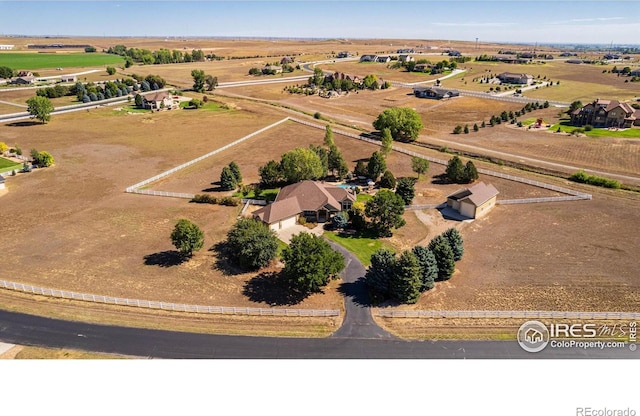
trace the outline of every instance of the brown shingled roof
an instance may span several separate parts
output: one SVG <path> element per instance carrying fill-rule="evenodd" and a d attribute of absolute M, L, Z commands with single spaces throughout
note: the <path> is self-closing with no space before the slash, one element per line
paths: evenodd
<path fill-rule="evenodd" d="M 302 212 L 302 211 L 297 198 L 293 197 L 268 204 L 264 207 L 254 211 L 253 215 L 267 224 L 271 224 L 284 219 L 292 217 Z"/>
<path fill-rule="evenodd" d="M 483 182 L 479 182 L 471 187 L 455 192 L 447 197 L 455 200 L 471 202 L 476 207 L 481 205 L 490 199 L 498 195 L 498 191 L 493 185 L 489 184 L 488 185 Z"/>

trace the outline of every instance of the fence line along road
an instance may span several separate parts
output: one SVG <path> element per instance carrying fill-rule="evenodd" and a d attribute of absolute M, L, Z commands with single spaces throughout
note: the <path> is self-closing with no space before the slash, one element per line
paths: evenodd
<path fill-rule="evenodd" d="M 331 317 L 340 315 L 340 310 L 292 309 L 260 308 L 212 306 L 184 304 L 145 300 L 112 297 L 45 288 L 8 281 L 0 280 L 0 288 L 51 297 L 60 298 L 115 305 L 183 312 L 213 314 L 267 316 L 306 317 Z"/>
<path fill-rule="evenodd" d="M 481 319 L 483 318 L 498 319 L 512 318 L 521 319 L 596 319 L 619 320 L 636 320 L 640 319 L 640 312 L 591 312 L 569 311 L 495 311 L 488 310 L 454 311 L 420 310 L 383 310 L 379 309 L 374 309 L 374 314 L 379 317 L 396 318 L 473 318 Z"/>

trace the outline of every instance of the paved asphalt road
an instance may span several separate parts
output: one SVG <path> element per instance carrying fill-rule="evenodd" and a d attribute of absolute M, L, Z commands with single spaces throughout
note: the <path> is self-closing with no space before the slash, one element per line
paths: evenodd
<path fill-rule="evenodd" d="M 548 347 L 540 353 L 527 353 L 514 342 L 500 341 L 407 341 L 392 339 L 325 338 L 319 339 L 252 337 L 199 334 L 98 325 L 58 320 L 4 311 L 0 311 L 0 341 L 8 343 L 27 345 L 44 345 L 56 348 L 67 348 L 154 358 L 199 358 L 222 359 L 242 358 L 253 359 L 291 359 L 314 358 L 332 359 L 355 358 L 417 359 L 440 358 L 640 358 L 639 352 L 631 352 L 628 348 L 601 350 L 564 349 Z"/>

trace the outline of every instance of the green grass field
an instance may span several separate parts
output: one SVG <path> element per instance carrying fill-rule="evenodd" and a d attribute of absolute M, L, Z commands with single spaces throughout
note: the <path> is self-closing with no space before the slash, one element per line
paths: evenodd
<path fill-rule="evenodd" d="M 600 137 L 623 138 L 640 138 L 640 128 L 633 128 L 617 131 L 604 128 L 594 128 L 589 131 L 585 130 L 583 134 L 589 137 Z M 562 121 L 559 123 L 554 124 L 548 129 L 555 132 L 559 127 L 561 131 L 567 133 L 571 133 L 580 127 L 570 125 L 568 121 Z"/>
<path fill-rule="evenodd" d="M 63 54 L 59 53 L 0 53 L 0 66 L 6 66 L 15 70 L 33 70 L 55 68 L 61 67 L 66 68 L 70 67 L 74 68 L 81 67 L 97 67 L 105 65 L 121 64 L 125 60 L 118 55 L 97 53 L 67 53 Z"/>
<path fill-rule="evenodd" d="M 332 232 L 327 231 L 323 235 L 329 239 L 341 245 L 354 254 L 365 266 L 369 266 L 371 255 L 377 250 L 381 248 L 388 248 L 386 249 L 394 250 L 392 246 L 387 243 L 377 239 L 364 237 L 356 235 L 354 236 L 342 235 Z"/>
<path fill-rule="evenodd" d="M 7 159 L 0 157 L 0 173 L 9 172 L 7 171 L 17 170 L 21 169 L 22 165 L 18 163 L 16 163 L 8 159 Z"/>

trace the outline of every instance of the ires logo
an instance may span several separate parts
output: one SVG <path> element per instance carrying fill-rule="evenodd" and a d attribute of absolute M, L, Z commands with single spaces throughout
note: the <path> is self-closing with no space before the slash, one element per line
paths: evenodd
<path fill-rule="evenodd" d="M 549 324 L 549 336 L 552 338 L 595 338 L 597 335 L 597 326 L 594 324 L 564 324 L 561 323 L 557 324 Z"/>

